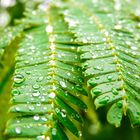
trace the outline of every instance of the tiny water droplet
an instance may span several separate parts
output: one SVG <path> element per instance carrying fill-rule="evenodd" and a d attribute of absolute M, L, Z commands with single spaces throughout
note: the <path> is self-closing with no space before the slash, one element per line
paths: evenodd
<path fill-rule="evenodd" d="M 53 32 L 53 27 L 50 25 L 49 24 L 46 28 L 46 32 L 49 33 Z"/>
<path fill-rule="evenodd" d="M 21 110 L 19 109 L 21 108 L 17 107 L 14 109 L 19 112 Z"/>
<path fill-rule="evenodd" d="M 100 100 L 100 102 L 98 103 L 103 104 L 107 104 L 110 98 L 109 96 L 105 96 L 104 99 Z"/>
<path fill-rule="evenodd" d="M 52 135 L 56 135 L 57 130 L 58 129 L 54 128 L 52 130 Z"/>
<path fill-rule="evenodd" d="M 60 81 L 60 85 L 64 88 L 68 87 L 67 86 L 65 82 L 64 81 Z"/>
<path fill-rule="evenodd" d="M 51 98 L 55 98 L 56 96 L 57 95 L 53 92 L 51 92 L 48 96 Z"/>
<path fill-rule="evenodd" d="M 78 131 L 79 138 L 80 137 L 82 136 L 82 132 L 80 131 Z"/>
<path fill-rule="evenodd" d="M 39 91 L 34 91 L 32 94 L 32 96 L 37 97 L 41 94 L 40 93 Z"/>
<path fill-rule="evenodd" d="M 34 106 L 29 106 L 29 110 L 32 111 L 35 109 Z"/>
<path fill-rule="evenodd" d="M 94 80 L 90 79 L 87 81 L 87 82 L 89 86 L 91 86 L 95 87 L 97 84 Z"/>
<path fill-rule="evenodd" d="M 15 95 L 19 95 L 20 93 L 18 89 L 13 89 L 11 93 L 11 94 L 15 96 Z"/>
<path fill-rule="evenodd" d="M 36 121 L 38 121 L 40 119 L 39 115 L 35 115 L 34 117 L 33 115 L 33 119 Z"/>
<path fill-rule="evenodd" d="M 119 108 L 121 108 L 123 105 L 121 101 L 120 101 L 116 103 Z"/>
<path fill-rule="evenodd" d="M 16 134 L 21 134 L 21 128 L 20 127 L 16 127 L 15 130 Z"/>
<path fill-rule="evenodd" d="M 107 78 L 110 82 L 112 80 L 113 76 L 109 75 L 108 77 L 107 75 Z"/>
<path fill-rule="evenodd" d="M 40 88 L 41 87 L 37 84 L 35 84 L 32 86 L 34 90 L 35 88 L 36 90 Z"/>
<path fill-rule="evenodd" d="M 116 88 L 112 88 L 112 90 L 111 90 L 114 95 L 118 95 L 119 93 L 117 89 Z"/>
<path fill-rule="evenodd" d="M 91 90 L 92 94 L 98 95 L 103 92 L 102 91 L 102 90 L 97 88 L 95 88 Z"/>
<path fill-rule="evenodd" d="M 41 77 L 38 77 L 36 81 L 39 82 L 43 80 L 43 76 L 39 76 Z"/>

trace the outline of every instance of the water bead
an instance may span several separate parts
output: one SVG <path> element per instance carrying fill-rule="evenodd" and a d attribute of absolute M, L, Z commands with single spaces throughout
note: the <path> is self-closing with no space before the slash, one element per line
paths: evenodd
<path fill-rule="evenodd" d="M 20 74 L 18 74 L 14 76 L 14 81 L 16 84 L 20 84 L 24 82 L 25 80 L 24 76 Z"/>
<path fill-rule="evenodd" d="M 21 128 L 20 127 L 16 127 L 15 130 L 16 134 L 21 134 Z"/>

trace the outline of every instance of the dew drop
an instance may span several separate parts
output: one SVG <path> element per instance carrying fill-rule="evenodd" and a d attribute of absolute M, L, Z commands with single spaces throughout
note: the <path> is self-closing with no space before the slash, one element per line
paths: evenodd
<path fill-rule="evenodd" d="M 29 106 L 29 110 L 32 111 L 35 109 L 34 106 Z"/>
<path fill-rule="evenodd" d="M 133 50 L 136 50 L 139 49 L 135 46 L 131 46 L 132 51 Z"/>
<path fill-rule="evenodd" d="M 103 104 L 107 104 L 110 98 L 109 96 L 105 96 L 104 99 L 100 100 L 100 102 L 98 103 Z"/>
<path fill-rule="evenodd" d="M 83 132 L 79 131 L 78 132 L 79 137 L 82 137 L 82 133 Z"/>
<path fill-rule="evenodd" d="M 35 91 L 31 94 L 35 97 L 37 97 L 41 94 L 40 93 L 39 91 Z"/>
<path fill-rule="evenodd" d="M 121 101 L 120 101 L 116 103 L 119 108 L 121 108 L 123 105 Z"/>
<path fill-rule="evenodd" d="M 114 26 L 114 29 L 118 30 L 122 29 L 122 25 L 118 24 Z"/>
<path fill-rule="evenodd" d="M 94 80 L 90 79 L 89 79 L 87 83 L 88 83 L 89 86 L 91 86 L 95 87 L 97 84 Z"/>
<path fill-rule="evenodd" d="M 64 119 L 66 117 L 66 113 L 65 112 L 61 112 L 61 115 Z"/>
<path fill-rule="evenodd" d="M 32 88 L 37 90 L 38 89 L 41 87 L 37 84 L 34 84 L 32 87 Z"/>
<path fill-rule="evenodd" d="M 54 98 L 56 97 L 56 94 L 53 92 L 51 92 L 48 96 L 53 99 Z"/>
<path fill-rule="evenodd" d="M 19 112 L 21 110 L 19 109 L 21 108 L 17 107 L 14 109 Z"/>
<path fill-rule="evenodd" d="M 52 33 L 53 31 L 53 27 L 50 25 L 49 24 L 46 28 L 46 32 L 48 33 Z"/>
<path fill-rule="evenodd" d="M 113 76 L 109 75 L 108 77 L 107 75 L 107 78 L 110 82 L 112 80 Z"/>
<path fill-rule="evenodd" d="M 67 86 L 65 82 L 64 81 L 60 81 L 60 85 L 64 88 L 68 87 Z"/>
<path fill-rule="evenodd" d="M 98 94 L 102 93 L 102 90 L 97 88 L 95 88 L 91 90 L 91 93 L 96 95 L 100 95 Z"/>
<path fill-rule="evenodd" d="M 67 75 L 70 76 L 72 74 L 68 72 Z"/>
<path fill-rule="evenodd" d="M 40 119 L 39 115 L 35 115 L 34 117 L 33 115 L 33 119 L 36 121 L 38 121 Z"/>
<path fill-rule="evenodd" d="M 43 80 L 43 76 L 39 76 L 41 77 L 38 77 L 36 81 L 39 82 Z"/>
<path fill-rule="evenodd" d="M 20 93 L 18 89 L 13 89 L 11 93 L 11 94 L 15 96 L 15 95 L 19 95 Z"/>
<path fill-rule="evenodd" d="M 54 128 L 52 130 L 52 135 L 56 135 L 57 130 L 58 129 Z"/>
<path fill-rule="evenodd" d="M 24 76 L 20 74 L 18 74 L 14 76 L 14 80 L 16 84 L 20 84 L 24 82 L 25 80 Z"/>
<path fill-rule="evenodd" d="M 16 134 L 21 134 L 21 128 L 20 127 L 16 127 L 15 130 Z"/>
<path fill-rule="evenodd" d="M 118 95 L 119 93 L 117 89 L 116 88 L 112 88 L 112 90 L 111 90 L 114 95 Z"/>

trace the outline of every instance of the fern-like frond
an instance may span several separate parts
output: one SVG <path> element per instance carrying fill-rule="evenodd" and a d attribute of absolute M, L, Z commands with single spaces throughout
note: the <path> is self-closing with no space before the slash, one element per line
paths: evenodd
<path fill-rule="evenodd" d="M 82 117 L 78 112 L 79 108 L 84 109 L 88 108 L 79 97 L 82 95 L 88 95 L 83 87 L 83 82 L 82 71 L 80 65 L 81 62 L 79 53 L 77 53 L 77 45 L 73 45 L 73 34 L 69 33 L 67 25 L 63 20 L 62 16 L 60 16 L 58 9 L 51 5 L 47 12 L 48 23 L 40 24 L 37 26 L 31 26 L 28 30 L 24 31 L 24 36 L 19 44 L 19 48 L 18 52 L 16 56 L 16 63 L 15 67 L 13 89 L 11 94 L 12 96 L 11 101 L 12 105 L 10 108 L 9 112 L 13 114 L 9 121 L 8 121 L 5 133 L 8 138 L 12 138 L 13 140 L 28 139 L 45 139 L 49 140 L 50 138 L 53 140 L 67 140 L 68 138 L 64 132 L 65 127 L 70 130 L 73 134 L 79 137 L 81 134 L 75 125 L 74 120 L 82 123 Z"/>
<path fill-rule="evenodd" d="M 86 0 L 80 1 L 82 0 L 71 0 L 62 4 L 61 5 L 62 12 L 61 12 L 69 26 L 69 31 L 75 34 L 75 43 L 81 45 L 78 50 L 82 53 L 81 55 L 81 59 L 84 60 L 83 67 L 85 71 L 85 77 L 87 77 L 87 84 L 91 89 L 91 93 L 94 98 L 95 96 L 95 104 L 96 108 L 103 106 L 110 105 L 110 108 L 108 112 L 107 117 L 108 121 L 116 126 L 120 126 L 123 114 L 128 114 L 131 121 L 132 126 L 140 125 L 140 105 L 139 101 L 140 97 L 140 44 L 140 31 L 138 27 L 139 21 L 133 18 L 132 14 L 136 5 L 138 1 L 121 1 L 118 6 L 118 3 L 113 1 L 107 0 L 106 1 L 102 0 L 98 1 Z"/>

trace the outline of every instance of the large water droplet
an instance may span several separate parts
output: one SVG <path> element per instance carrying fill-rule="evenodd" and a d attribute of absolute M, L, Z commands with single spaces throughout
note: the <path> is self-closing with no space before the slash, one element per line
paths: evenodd
<path fill-rule="evenodd" d="M 14 76 L 14 80 L 16 84 L 22 84 L 20 83 L 24 82 L 25 79 L 23 75 L 19 74 L 18 74 Z"/>

